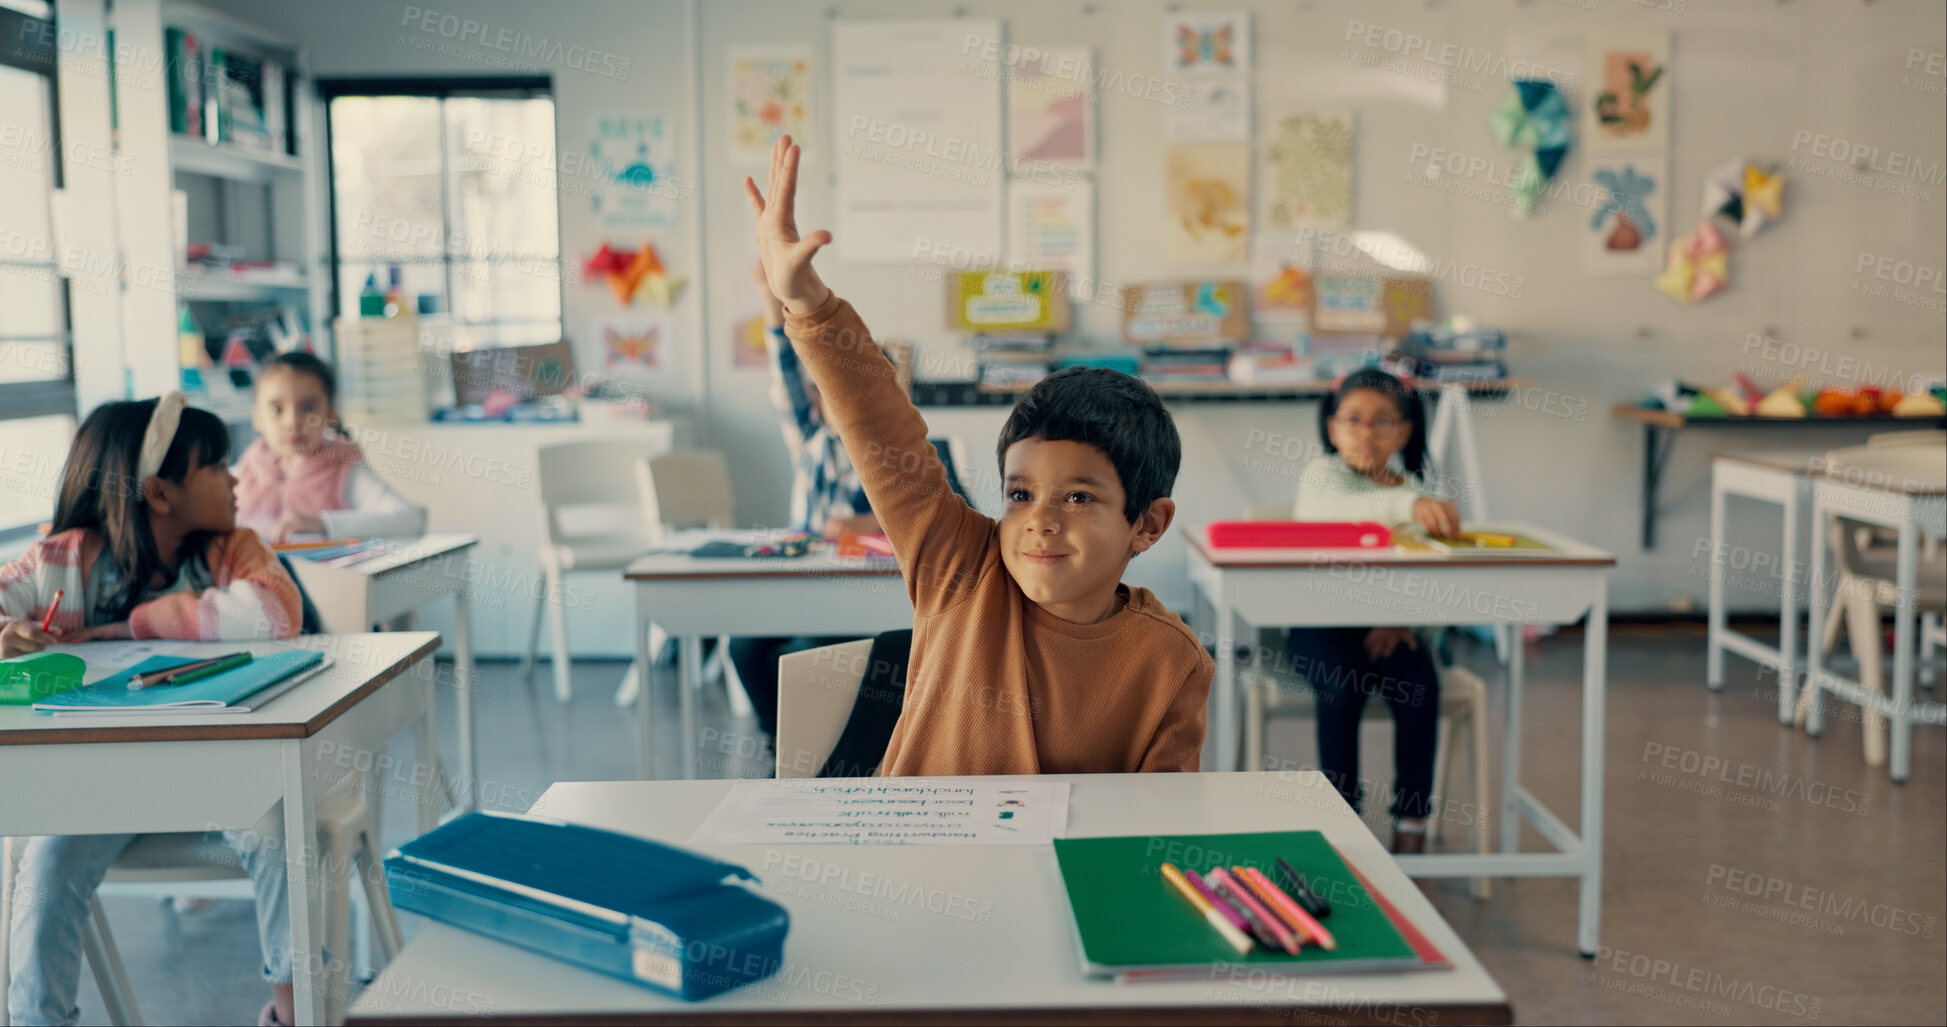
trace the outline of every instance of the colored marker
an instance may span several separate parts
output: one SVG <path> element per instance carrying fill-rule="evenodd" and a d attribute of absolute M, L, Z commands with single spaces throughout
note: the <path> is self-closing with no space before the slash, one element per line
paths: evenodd
<path fill-rule="evenodd" d="M 1248 887 L 1233 874 L 1220 867 L 1211 871 L 1211 877 L 1218 879 L 1218 886 L 1227 897 L 1232 897 L 1254 921 L 1261 923 L 1273 937 L 1277 946 L 1292 955 L 1297 955 L 1303 940 L 1294 934 L 1284 921 L 1256 898 Z"/>
<path fill-rule="evenodd" d="M 1184 872 L 1185 878 L 1237 932 L 1248 940 L 1251 933 L 1250 926 L 1243 916 L 1229 903 L 1221 898 L 1207 881 L 1192 870 Z"/>
<path fill-rule="evenodd" d="M 1298 906 L 1298 912 L 1300 916 L 1299 922 L 1315 942 L 1328 951 L 1335 951 L 1337 947 L 1336 940 L 1326 928 L 1315 918 Z"/>
<path fill-rule="evenodd" d="M 1162 873 L 1167 882 L 1204 916 L 1205 920 L 1241 955 L 1249 952 L 1253 946 L 1251 940 L 1225 919 L 1209 901 L 1186 880 L 1181 872 L 1172 864 L 1165 862 L 1162 866 Z"/>
<path fill-rule="evenodd" d="M 1312 927 L 1316 925 L 1321 933 L 1324 929 L 1301 906 L 1260 871 L 1251 867 L 1235 867 L 1232 872 L 1269 908 L 1287 922 L 1301 939 L 1309 939 L 1323 946 L 1321 935 L 1313 933 Z"/>
<path fill-rule="evenodd" d="M 1321 919 L 1330 915 L 1331 909 L 1329 902 L 1310 887 L 1304 876 L 1296 871 L 1281 856 L 1276 861 L 1280 885 L 1308 914 Z"/>
<path fill-rule="evenodd" d="M 52 619 L 58 607 L 64 596 L 64 591 L 58 588 L 47 611 L 40 629 L 43 633 L 50 629 Z"/>

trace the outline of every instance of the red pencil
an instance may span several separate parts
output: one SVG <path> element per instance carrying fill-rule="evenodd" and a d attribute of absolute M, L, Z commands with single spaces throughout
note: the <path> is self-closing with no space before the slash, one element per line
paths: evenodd
<path fill-rule="evenodd" d="M 57 589 L 52 601 L 41 626 L 41 630 L 45 632 L 49 630 L 53 616 L 64 596 L 64 590 Z"/>

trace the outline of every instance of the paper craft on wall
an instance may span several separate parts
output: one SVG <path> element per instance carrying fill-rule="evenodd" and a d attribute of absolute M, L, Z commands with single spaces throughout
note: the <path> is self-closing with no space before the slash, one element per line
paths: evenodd
<path fill-rule="evenodd" d="M 1711 172 L 1704 181 L 1702 212 L 1704 218 L 1721 220 L 1726 231 L 1735 229 L 1743 239 L 1751 239 L 1772 221 L 1782 216 L 1784 181 L 1782 171 L 1766 172 L 1746 158 L 1740 157 Z"/>
<path fill-rule="evenodd" d="M 1249 221 L 1250 146 L 1241 143 L 1181 145 L 1166 147 L 1166 210 L 1168 219 L 1164 256 L 1167 262 L 1183 264 L 1241 262 L 1248 259 Z"/>
<path fill-rule="evenodd" d="M 768 358 L 766 334 L 763 316 L 757 315 L 735 321 L 732 333 L 732 366 L 739 368 L 761 368 L 766 366 Z"/>
<path fill-rule="evenodd" d="M 1590 275 L 1630 275 L 1657 271 L 1667 239 L 1667 192 L 1661 155 L 1646 157 L 1597 157 L 1587 162 L 1596 204 L 1583 232 L 1583 270 Z"/>
<path fill-rule="evenodd" d="M 1251 134 L 1251 85 L 1247 79 L 1206 79 L 1179 83 L 1178 88 L 1186 99 L 1180 104 L 1163 106 L 1163 138 L 1165 143 L 1248 142 Z"/>
<path fill-rule="evenodd" d="M 1265 148 L 1266 176 L 1269 198 L 1268 224 L 1276 229 L 1299 226 L 1344 227 L 1349 224 L 1352 207 L 1353 153 L 1354 128 L 1351 114 L 1306 112 L 1279 117 Z"/>
<path fill-rule="evenodd" d="M 1592 85 L 1582 103 L 1582 137 L 1588 149 L 1664 149 L 1668 146 L 1671 90 L 1668 73 L 1670 38 L 1666 32 L 1636 35 L 1593 34 L 1588 43 L 1588 80 Z"/>
<path fill-rule="evenodd" d="M 1302 247 L 1296 233 L 1266 233 L 1258 233 L 1253 246 L 1252 273 L 1253 288 L 1251 310 L 1254 321 L 1275 323 L 1302 322 L 1307 320 L 1313 299 L 1313 278 L 1308 248 Z"/>
<path fill-rule="evenodd" d="M 646 298 L 664 309 L 672 306 L 681 295 L 687 279 L 669 275 L 652 243 L 646 243 L 634 251 L 618 249 L 605 242 L 581 265 L 584 284 L 606 283 L 621 306 L 630 307 L 639 298 Z"/>
<path fill-rule="evenodd" d="M 1251 64 L 1251 38 L 1249 13 L 1205 14 L 1171 13 L 1162 18 L 1165 78 L 1189 76 L 1241 76 L 1249 73 Z"/>
<path fill-rule="evenodd" d="M 1007 87 L 1009 150 L 1015 169 L 1038 162 L 1080 167 L 1094 166 L 1095 103 L 1088 76 L 1092 67 L 1092 51 L 1085 47 L 1033 48 L 1042 53 L 1042 60 L 1011 69 Z"/>
<path fill-rule="evenodd" d="M 771 147 L 778 137 L 789 133 L 795 141 L 810 142 L 811 51 L 808 47 L 787 46 L 779 47 L 733 47 L 728 51 L 729 97 L 729 158 L 735 165 L 768 165 Z M 808 158 L 814 150 L 808 145 L 803 150 Z"/>
<path fill-rule="evenodd" d="M 1672 241 L 1669 246 L 1668 262 L 1664 270 L 1652 280 L 1653 286 L 1681 304 L 1691 304 L 1714 295 L 1728 286 L 1728 267 L 1729 243 L 1711 221 L 1706 219 L 1695 232 Z"/>
<path fill-rule="evenodd" d="M 1122 290 L 1124 340 L 1139 346 L 1212 346 L 1246 342 L 1250 331 L 1249 315 L 1244 303 L 1248 288 L 1244 282 L 1227 280 L 1196 280 L 1128 286 Z"/>
<path fill-rule="evenodd" d="M 946 285 L 946 327 L 960 332 L 1043 332 L 1057 335 L 1067 331 L 1071 322 L 1072 310 L 1066 277 L 1062 272 L 1011 271 L 1007 272 L 958 272 L 949 276 Z"/>
<path fill-rule="evenodd" d="M 662 364 L 662 347 L 667 334 L 667 324 L 658 319 L 626 319 L 603 323 L 601 329 L 604 351 L 604 368 L 611 371 L 640 371 L 658 369 Z"/>
<path fill-rule="evenodd" d="M 678 222 L 684 187 L 675 178 L 676 159 L 673 126 L 664 114 L 617 113 L 595 117 L 587 151 L 593 181 L 588 190 L 591 210 L 603 232 L 654 227 L 674 227 Z"/>
<path fill-rule="evenodd" d="M 1511 210 L 1517 218 L 1531 213 L 1537 199 L 1562 166 L 1571 146 L 1571 111 L 1553 81 L 1523 79 L 1512 82 L 1508 97 L 1488 117 L 1490 129 L 1499 145 L 1508 148 L 1523 148 L 1529 150 L 1509 183 Z"/>
<path fill-rule="evenodd" d="M 1071 285 L 1079 278 L 1093 281 L 1094 207 L 1092 183 L 1082 179 L 1069 188 L 1017 178 L 1009 183 L 1009 265 L 1032 270 L 1067 271 Z"/>

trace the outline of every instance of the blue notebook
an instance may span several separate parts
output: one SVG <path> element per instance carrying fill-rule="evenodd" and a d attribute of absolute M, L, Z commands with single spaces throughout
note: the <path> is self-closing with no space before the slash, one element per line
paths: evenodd
<path fill-rule="evenodd" d="M 131 691 L 127 685 L 135 675 L 197 662 L 202 656 L 155 656 L 97 683 L 67 691 L 34 704 L 35 711 L 65 714 L 135 714 L 147 712 L 223 712 L 246 713 L 329 665 L 322 653 L 314 650 L 293 650 L 259 656 L 246 665 L 182 685 L 165 685 Z M 285 686 L 264 694 L 277 685 Z"/>

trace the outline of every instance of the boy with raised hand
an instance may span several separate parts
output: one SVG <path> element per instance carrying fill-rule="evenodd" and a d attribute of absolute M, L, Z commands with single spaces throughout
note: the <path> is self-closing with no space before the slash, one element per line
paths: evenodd
<path fill-rule="evenodd" d="M 1148 591 L 1118 581 L 1130 558 L 1157 543 L 1176 510 L 1169 496 L 1181 455 L 1174 424 L 1154 392 L 1135 378 L 1102 369 L 1071 369 L 1046 378 L 1021 400 L 1004 428 L 997 448 L 1006 500 L 999 522 L 981 515 L 952 493 L 921 418 L 852 306 L 832 294 L 812 267 L 812 257 L 833 238 L 823 230 L 801 238 L 793 218 L 799 149 L 788 136 L 775 144 L 767 191 L 747 179 L 744 186 L 756 212 L 759 252 L 771 290 L 786 305 L 788 334 L 818 386 L 901 566 L 916 612 L 904 707 L 879 770 L 886 776 L 1194 771 L 1205 732 L 1204 708 L 1215 665 L 1191 631 Z"/>

